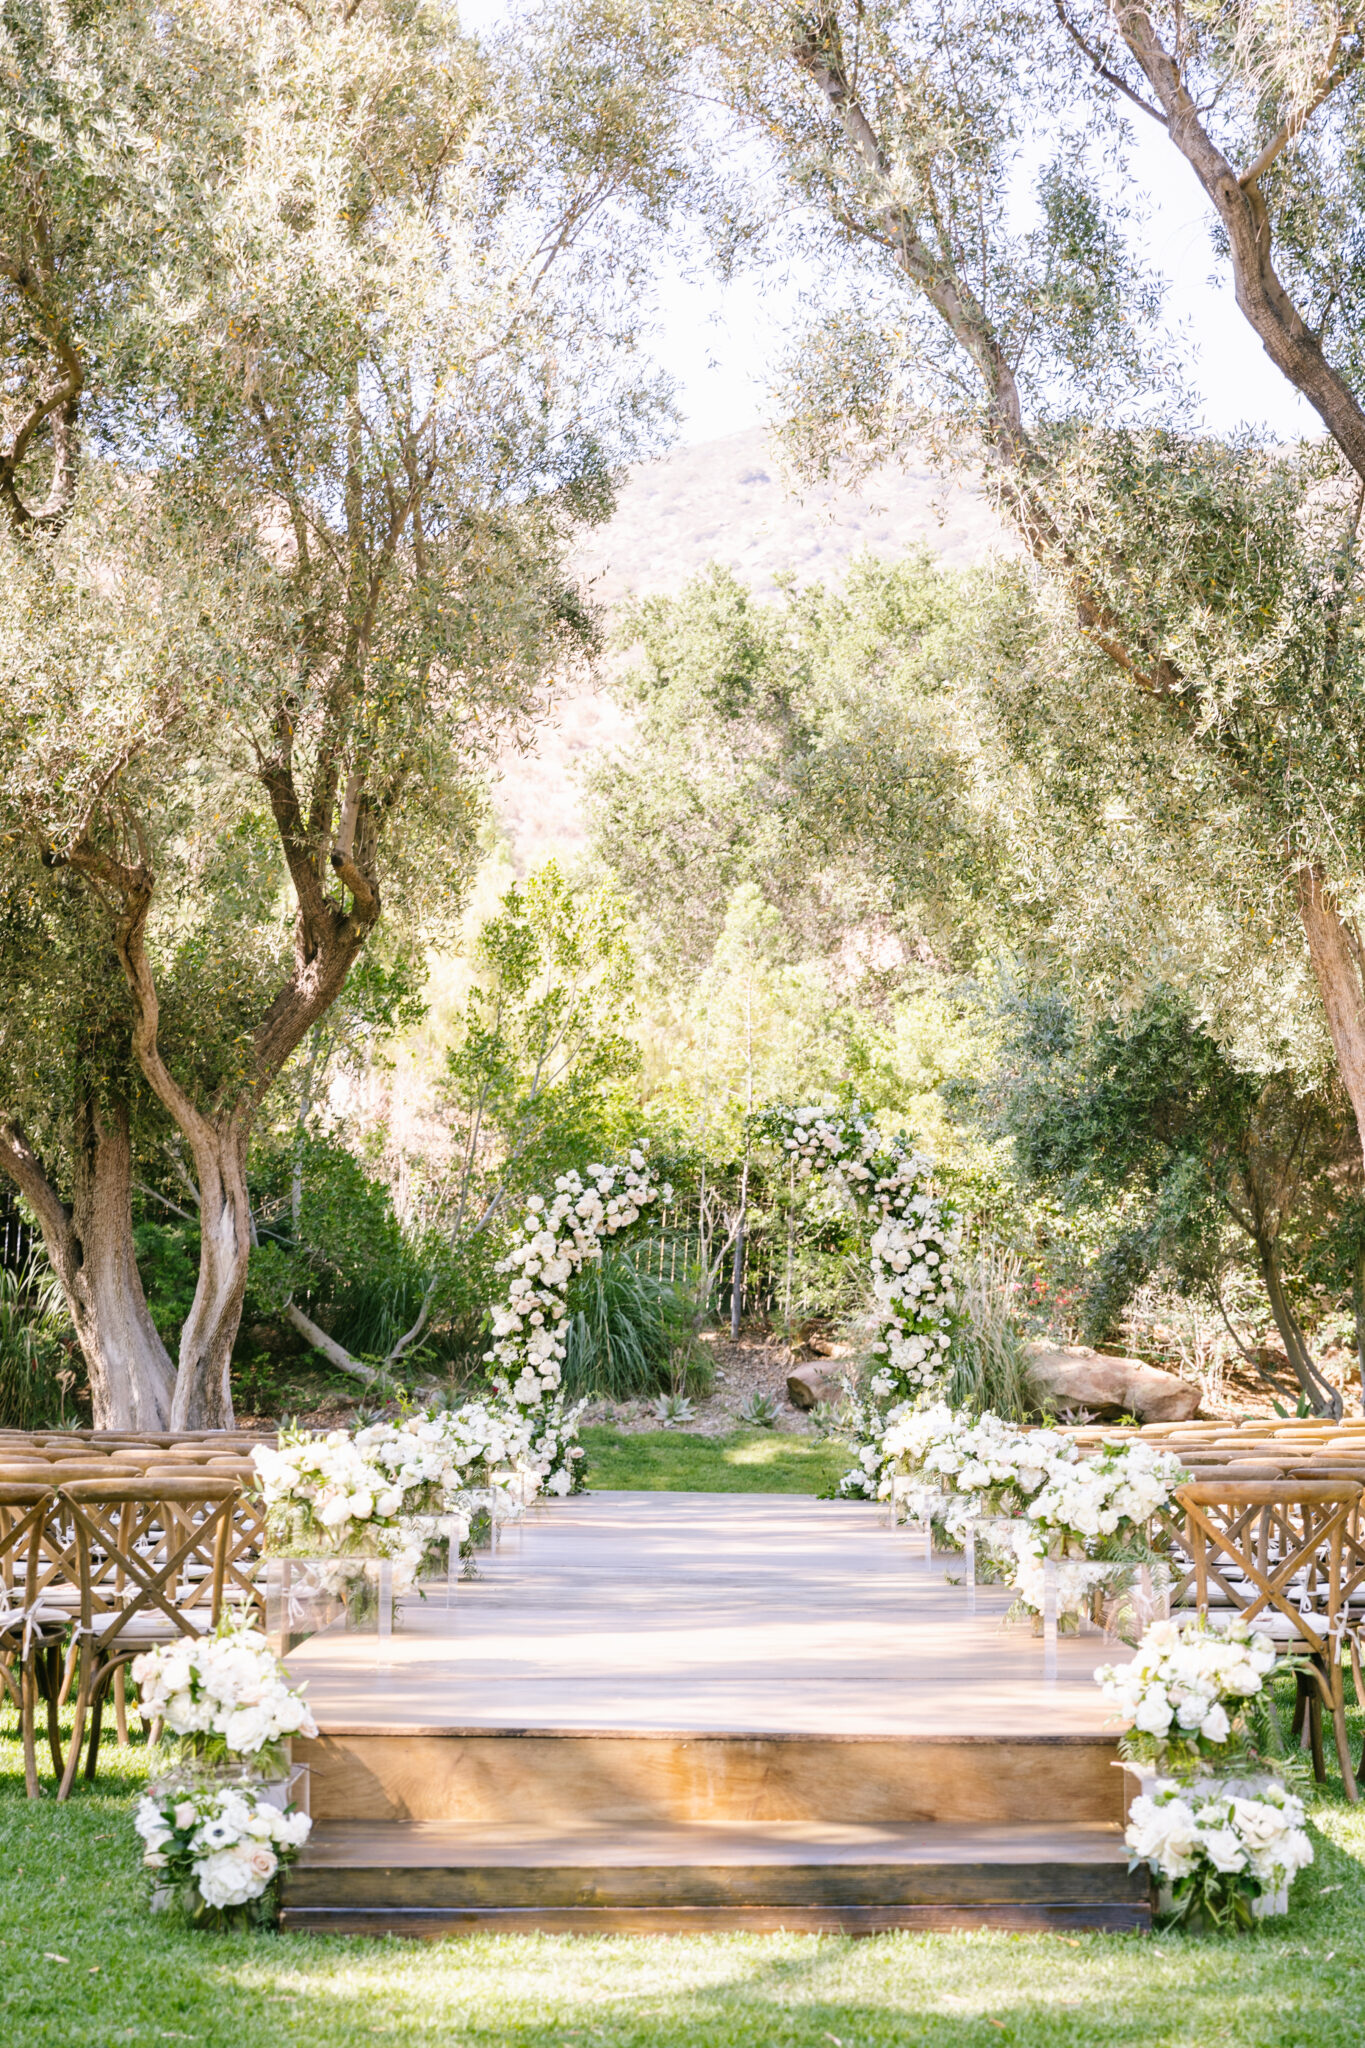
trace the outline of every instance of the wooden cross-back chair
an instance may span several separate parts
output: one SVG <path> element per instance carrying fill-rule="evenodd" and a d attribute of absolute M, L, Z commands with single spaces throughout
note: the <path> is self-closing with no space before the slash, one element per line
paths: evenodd
<path fill-rule="evenodd" d="M 265 1515 L 261 1502 L 245 1491 L 238 1480 L 238 1492 L 234 1503 L 226 1552 L 224 1594 L 227 1602 L 261 1629 L 265 1626 L 265 1589 L 258 1573 L 264 1547 Z"/>
<path fill-rule="evenodd" d="M 231 1479 L 198 1478 L 75 1480 L 61 1490 L 73 1521 L 80 1602 L 77 1641 L 80 1672 L 71 1738 L 58 1799 L 69 1797 L 89 1717 L 89 1741 L 84 1775 L 95 1778 L 104 1701 L 114 1678 L 136 1656 L 155 1645 L 207 1633 L 217 1625 L 222 1609 L 236 1485 Z"/>
<path fill-rule="evenodd" d="M 58 1717 L 63 1645 L 72 1614 L 69 1596 L 74 1580 L 74 1549 L 69 1539 L 69 1523 L 52 1488 L 39 1481 L 0 1482 L 0 1686 L 12 1701 L 20 1719 L 27 1795 L 39 1797 L 36 1736 L 38 1697 L 45 1701 L 47 1740 L 55 1778 L 60 1781 L 64 1769 Z"/>
<path fill-rule="evenodd" d="M 1271 1637 L 1281 1652 L 1305 1657 L 1309 1669 L 1299 1672 L 1295 1730 L 1306 1720 L 1317 1778 L 1325 1777 L 1322 1743 L 1322 1709 L 1331 1714 L 1344 1789 L 1350 1802 L 1358 1798 L 1346 1727 L 1341 1659 L 1348 1614 L 1343 1595 L 1347 1534 L 1362 1493 L 1359 1481 L 1241 1478 L 1230 1473 L 1222 1478 L 1207 1477 L 1179 1489 L 1175 1497 L 1185 1520 L 1180 1540 L 1190 1565 L 1173 1593 L 1173 1605 L 1192 1598 L 1200 1613 L 1228 1608 Z"/>

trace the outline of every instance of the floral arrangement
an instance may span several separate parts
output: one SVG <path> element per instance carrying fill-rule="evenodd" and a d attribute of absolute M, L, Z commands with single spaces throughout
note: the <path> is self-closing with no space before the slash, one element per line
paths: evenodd
<path fill-rule="evenodd" d="M 1059 1615 L 1080 1612 L 1094 1588 L 1113 1576 L 1113 1564 L 1140 1561 L 1149 1555 L 1144 1526 L 1167 1503 L 1185 1475 L 1177 1457 L 1138 1440 L 1130 1444 L 1105 1444 L 1093 1457 L 1053 1460 L 1044 1484 L 1029 1503 L 1026 1523 L 1016 1535 L 1017 1585 L 1022 1606 L 1042 1612 L 1047 1559 L 1057 1561 Z"/>
<path fill-rule="evenodd" d="M 1196 1780 L 1191 1784 L 1161 1777 L 1131 1804 L 1126 1839 L 1134 1863 L 1146 1862 L 1161 1888 L 1160 1905 L 1170 1919 L 1197 1927 L 1248 1927 L 1256 1917 L 1287 1911 L 1289 1887 L 1296 1872 L 1312 1863 L 1314 1851 L 1304 1827 L 1304 1803 L 1276 1779 L 1237 1781 Z"/>
<path fill-rule="evenodd" d="M 571 1280 L 584 1264 L 600 1257 L 603 1240 L 634 1224 L 650 1202 L 671 1200 L 672 1188 L 654 1183 L 645 1154 L 637 1148 L 622 1167 L 589 1165 L 586 1179 L 572 1171 L 556 1178 L 554 1199 L 548 1204 L 539 1194 L 528 1198 L 526 1216 L 497 1272 L 509 1275 L 506 1301 L 493 1311 L 493 1346 L 484 1359 L 494 1367 L 496 1387 L 519 1409 L 537 1408 L 560 1387 L 565 1347 L 566 1291 Z"/>
<path fill-rule="evenodd" d="M 643 1149 L 634 1149 L 622 1165 L 589 1164 L 584 1177 L 573 1170 L 556 1178 L 553 1201 L 535 1194 L 528 1199 L 524 1218 L 496 1272 L 508 1276 L 506 1299 L 492 1311 L 493 1344 L 485 1356 L 504 1404 L 528 1423 L 527 1459 L 534 1465 L 546 1492 L 563 1496 L 574 1489 L 576 1464 L 583 1455 L 575 1439 L 579 1409 L 565 1410 L 559 1391 L 566 1348 L 567 1293 L 570 1282 L 585 1264 L 600 1257 L 604 1240 L 632 1226 L 651 1203 L 672 1201 L 672 1187 L 655 1181 Z"/>
<path fill-rule="evenodd" d="M 1146 1628 L 1133 1658 L 1123 1666 L 1100 1666 L 1095 1675 L 1105 1697 L 1133 1727 L 1124 1744 L 1124 1755 L 1167 1776 L 1186 1776 L 1228 1760 L 1230 1743 L 1239 1744 L 1239 1760 L 1253 1761 L 1265 1737 L 1253 1710 L 1264 1698 L 1265 1681 L 1276 1665 L 1276 1647 L 1268 1635 L 1256 1633 L 1240 1615 L 1215 1628 L 1202 1616 L 1190 1616 L 1182 1622 L 1159 1621 Z"/>
<path fill-rule="evenodd" d="M 443 1426 L 421 1416 L 398 1424 L 378 1424 L 353 1432 L 338 1429 L 317 1437 L 301 1430 L 281 1431 L 277 1448 L 259 1444 L 253 1451 L 266 1513 L 266 1541 L 276 1555 L 398 1554 L 411 1542 L 406 1526 L 412 1516 L 441 1508 L 451 1462 Z"/>
<path fill-rule="evenodd" d="M 292 1859 L 307 1838 L 312 1825 L 306 1814 L 285 1811 L 268 1803 L 253 1786 L 196 1785 L 191 1782 L 142 1797 L 133 1823 L 144 1845 L 143 1864 L 155 1874 L 154 1904 L 179 1904 L 196 1919 L 259 1906 L 282 1865 Z"/>
<path fill-rule="evenodd" d="M 282 1776 L 288 1768 L 283 1746 L 295 1733 L 309 1738 L 317 1736 L 317 1726 L 300 1689 L 293 1686 L 265 1636 L 253 1627 L 227 1625 L 213 1635 L 178 1639 L 145 1652 L 132 1661 L 131 1674 L 138 1686 L 144 1714 L 159 1718 L 180 1743 L 185 1756 L 208 1765 L 251 1758 L 263 1776 Z"/>
<path fill-rule="evenodd" d="M 1095 1675 L 1107 1698 L 1132 1725 L 1120 1744 L 1126 1761 L 1144 1782 L 1130 1808 L 1126 1839 L 1134 1863 L 1146 1862 L 1159 1883 L 1163 1910 L 1175 1919 L 1205 1926 L 1249 1925 L 1253 1918 L 1287 1910 L 1289 1886 L 1296 1871 L 1313 1861 L 1301 1800 L 1283 1782 L 1284 1765 L 1268 1760 L 1265 1751 L 1280 1746 L 1266 1683 L 1277 1662 L 1274 1641 L 1236 1615 L 1221 1624 L 1193 1614 L 1180 1622 L 1160 1621 L 1148 1626 L 1128 1664 L 1100 1666 Z"/>
<path fill-rule="evenodd" d="M 875 1221 L 869 1249 L 876 1327 L 870 1351 L 878 1362 L 870 1386 L 875 1401 L 914 1398 L 941 1383 L 945 1370 L 956 1303 L 952 1268 L 960 1243 L 960 1226 L 951 1208 L 926 1190 L 933 1163 L 899 1136 L 888 1144 L 856 1100 L 842 1111 L 828 1106 L 774 1106 L 757 1119 L 762 1130 L 780 1147 L 800 1175 L 817 1174 Z"/>
<path fill-rule="evenodd" d="M 527 1456 L 536 1470 L 539 1482 L 545 1492 L 561 1498 L 570 1494 L 580 1482 L 576 1468 L 585 1455 L 577 1440 L 577 1424 L 587 1402 L 580 1402 L 567 1409 L 562 1394 L 532 1412 L 532 1427 Z"/>
<path fill-rule="evenodd" d="M 926 1407 L 903 1403 L 890 1411 L 859 1451 L 861 1472 L 845 1478 L 844 1491 L 864 1491 L 889 1499 L 898 1477 L 918 1476 L 927 1490 L 942 1491 L 957 1501 L 953 1516 L 961 1522 L 978 1515 L 1020 1516 L 1049 1478 L 1055 1464 L 1073 1462 L 1079 1455 L 1072 1440 L 1053 1430 L 1024 1428 L 989 1412 L 979 1417 L 941 1402 Z"/>

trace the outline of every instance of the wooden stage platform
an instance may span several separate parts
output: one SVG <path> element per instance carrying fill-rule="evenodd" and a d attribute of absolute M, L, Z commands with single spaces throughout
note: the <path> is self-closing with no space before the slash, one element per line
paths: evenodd
<path fill-rule="evenodd" d="M 1104 1654 L 1099 1638 L 1060 1643 L 1057 1683 L 1043 1684 L 1041 1641 L 1002 1620 L 1010 1595 L 982 1587 L 974 1617 L 945 1557 L 927 1566 L 913 1537 L 884 1527 L 872 1506 L 791 1496 L 600 1493 L 545 1508 L 505 1535 L 497 1556 L 480 1555 L 476 1580 L 407 1601 L 392 1641 L 329 1632 L 302 1645 L 288 1661 L 307 1687 L 321 1735 L 294 1752 L 312 1767 L 314 1838 L 287 1883 L 282 1924 L 295 1929 L 445 1933 L 477 1928 L 805 1927 L 865 1931 L 897 1926 L 1147 1925 L 1146 1886 L 1128 1873 L 1120 1836 L 1124 1786 L 1093 1670 Z"/>

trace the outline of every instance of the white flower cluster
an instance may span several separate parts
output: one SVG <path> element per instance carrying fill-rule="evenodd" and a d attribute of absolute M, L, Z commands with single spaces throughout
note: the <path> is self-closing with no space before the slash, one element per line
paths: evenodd
<path fill-rule="evenodd" d="M 870 1484 L 861 1489 L 889 1499 L 898 1477 L 918 1475 L 927 1485 L 964 1498 L 964 1514 L 1020 1514 L 1051 1476 L 1055 1466 L 1076 1460 L 1078 1453 L 1072 1439 L 1050 1429 L 1026 1429 L 989 1412 L 976 1419 L 965 1409 L 954 1410 L 941 1401 L 924 1408 L 902 1402 L 887 1414 L 881 1428 L 859 1451 L 860 1462 Z"/>
<path fill-rule="evenodd" d="M 1172 1733 L 1218 1745 L 1227 1742 L 1232 1728 L 1228 1711 L 1259 1695 L 1276 1662 L 1276 1648 L 1271 1637 L 1256 1632 L 1238 1615 L 1223 1626 L 1211 1627 L 1205 1618 L 1191 1615 L 1182 1622 L 1157 1621 L 1147 1628 L 1130 1663 L 1101 1666 L 1095 1675 L 1106 1697 L 1138 1731 L 1159 1741 Z"/>
<path fill-rule="evenodd" d="M 623 1166 L 589 1165 L 586 1178 L 573 1171 L 556 1178 L 554 1200 L 530 1196 L 524 1220 L 497 1272 L 509 1275 L 506 1301 L 492 1310 L 493 1348 L 484 1357 L 494 1368 L 494 1384 L 519 1409 L 538 1409 L 560 1386 L 566 1341 L 564 1331 L 569 1283 L 584 1264 L 600 1257 L 603 1240 L 634 1224 L 650 1202 L 672 1200 L 672 1188 L 654 1182 L 645 1153 L 637 1148 Z"/>
<path fill-rule="evenodd" d="M 361 1550 L 412 1562 L 432 1536 L 435 1523 L 459 1523 L 458 1540 L 469 1532 L 469 1490 L 489 1485 L 494 1470 L 512 1470 L 520 1483 L 508 1499 L 509 1512 L 539 1488 L 539 1471 L 529 1419 L 511 1406 L 472 1402 L 455 1409 L 415 1413 L 400 1420 L 315 1437 L 302 1432 L 282 1433 L 278 1448 L 258 1446 L 252 1454 L 260 1474 L 271 1548 L 277 1553 L 346 1555 Z M 444 1525 L 434 1532 L 444 1537 L 453 1531 Z"/>
<path fill-rule="evenodd" d="M 939 1383 L 946 1368 L 955 1300 L 952 1266 L 960 1245 L 960 1228 L 952 1210 L 924 1190 L 933 1162 L 898 1141 L 887 1147 L 872 1122 L 855 1102 L 846 1112 L 819 1106 L 779 1107 L 767 1113 L 767 1124 L 801 1174 L 818 1173 L 877 1221 L 870 1243 L 872 1290 L 877 1312 L 872 1354 L 880 1360 L 870 1385 L 877 1400 L 913 1396 Z"/>
<path fill-rule="evenodd" d="M 577 1425 L 586 1403 L 581 1402 L 566 1410 L 562 1394 L 530 1413 L 531 1433 L 527 1456 L 537 1475 L 538 1482 L 546 1493 L 563 1498 L 572 1491 L 574 1478 L 573 1467 L 585 1455 L 577 1440 Z"/>
<path fill-rule="evenodd" d="M 263 1894 L 283 1862 L 289 1860 L 307 1838 L 312 1825 L 306 1814 L 285 1812 L 263 1800 L 251 1785 L 220 1788 L 183 1788 L 160 1798 L 149 1794 L 140 1801 L 133 1825 L 144 1844 L 143 1862 L 169 1884 L 194 1883 L 205 1906 L 222 1909 L 244 1905 Z"/>
<path fill-rule="evenodd" d="M 208 1637 L 181 1638 L 143 1653 L 130 1666 L 145 1714 L 159 1717 L 172 1734 L 187 1739 L 191 1747 L 221 1746 L 231 1756 L 251 1757 L 270 1749 L 296 1734 L 315 1738 L 318 1729 L 308 1706 L 259 1630 L 239 1626 Z"/>
<path fill-rule="evenodd" d="M 265 1507 L 270 1543 L 275 1550 L 341 1554 L 359 1548 L 396 1551 L 404 1547 L 404 1518 L 440 1505 L 451 1460 L 442 1427 L 421 1416 L 397 1425 L 380 1424 L 355 1432 L 335 1430 L 319 1436 L 297 1431 L 281 1433 L 277 1447 L 258 1445 L 253 1452 Z"/>
<path fill-rule="evenodd" d="M 1055 1464 L 1045 1485 L 1034 1497 L 1027 1511 L 1036 1528 L 1038 1554 L 1046 1554 L 1051 1536 L 1081 1543 L 1111 1537 L 1132 1526 L 1145 1524 L 1167 1501 L 1185 1476 L 1178 1457 L 1139 1440 L 1127 1445 L 1106 1444 L 1091 1458 Z"/>
<path fill-rule="evenodd" d="M 1184 1785 L 1169 1779 L 1157 1779 L 1150 1794 L 1139 1795 L 1131 1804 L 1125 1839 L 1132 1856 L 1147 1862 L 1158 1879 L 1170 1885 L 1200 1875 L 1200 1864 L 1226 1877 L 1248 1876 L 1262 1892 L 1277 1892 L 1288 1886 L 1297 1871 L 1313 1863 L 1313 1847 L 1304 1829 L 1305 1813 L 1302 1801 L 1273 1778 L 1242 1786 L 1210 1780 Z"/>
<path fill-rule="evenodd" d="M 1105 1563 L 1085 1562 L 1101 1550 L 1114 1557 L 1168 1501 L 1185 1476 L 1178 1458 L 1139 1440 L 1127 1445 L 1107 1444 L 1091 1457 L 1055 1461 L 1027 1509 L 1027 1525 L 1016 1534 L 1016 1585 L 1022 1605 L 1041 1612 L 1046 1584 L 1045 1561 L 1051 1556 L 1058 1564 L 1058 1614 L 1081 1612 L 1092 1589 L 1112 1576 Z"/>

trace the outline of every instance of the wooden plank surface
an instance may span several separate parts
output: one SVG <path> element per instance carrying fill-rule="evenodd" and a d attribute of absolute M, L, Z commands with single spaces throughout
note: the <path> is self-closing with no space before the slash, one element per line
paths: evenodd
<path fill-rule="evenodd" d="M 1000 1823 L 1119 1822 L 1125 1788 L 1111 1738 L 882 1738 L 611 1735 L 579 1732 L 551 1736 L 478 1732 L 467 1735 L 331 1735 L 293 1745 L 295 1758 L 311 1767 L 312 1812 L 318 1820 L 431 1821 L 571 1827 L 605 1822 L 623 1825 L 774 1821 Z"/>
<path fill-rule="evenodd" d="M 665 1863 L 744 1864 L 803 1862 L 828 1866 L 875 1861 L 887 1864 L 1014 1864 L 1044 1861 L 1093 1864 L 1127 1863 L 1119 1827 L 1100 1823 L 1064 1825 L 992 1825 L 854 1824 L 846 1822 L 755 1822 L 742 1827 L 721 1823 L 629 1828 L 587 1824 L 555 1829 L 547 1825 L 472 1825 L 444 1822 L 321 1822 L 316 1824 L 296 1868 L 513 1866 L 517 1865 L 627 1867 Z"/>
<path fill-rule="evenodd" d="M 795 1826 L 564 1830 L 323 1823 L 286 1879 L 284 1897 L 290 1907 L 438 1909 L 800 1905 L 829 1907 L 1062 1902 L 1093 1904 L 1146 1898 L 1146 1880 L 1130 1873 L 1118 1828 L 999 1828 Z"/>
<path fill-rule="evenodd" d="M 941 1557 L 927 1567 L 914 1537 L 884 1526 L 872 1505 L 786 1496 L 605 1493 L 547 1506 L 505 1536 L 497 1557 L 480 1556 L 477 1581 L 404 1602 L 400 1630 L 390 1642 L 337 1632 L 311 1639 L 289 1658 L 326 1733 L 410 1735 L 499 1729 L 549 1733 L 788 1735 L 945 1738 L 1083 1737 L 1112 1742 L 1106 1709 L 1091 1674 L 1108 1653 L 1101 1638 L 1061 1642 L 1057 1684 L 1043 1685 L 1041 1642 L 1025 1627 L 1003 1625 L 1009 1592 L 983 1587 L 970 1617 L 962 1587 L 947 1582 L 962 1561 Z"/>

